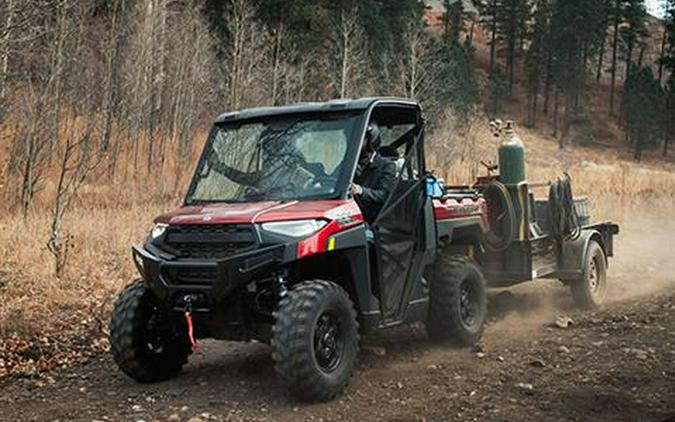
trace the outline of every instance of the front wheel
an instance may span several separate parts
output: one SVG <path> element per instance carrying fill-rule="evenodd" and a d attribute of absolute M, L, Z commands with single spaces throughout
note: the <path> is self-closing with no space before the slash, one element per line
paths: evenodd
<path fill-rule="evenodd" d="M 486 283 L 480 270 L 471 259 L 463 257 L 439 257 L 430 276 L 430 302 L 426 326 L 428 334 L 432 340 L 453 343 L 459 346 L 470 346 L 476 344 L 480 339 L 484 330 L 487 312 Z"/>
<path fill-rule="evenodd" d="M 125 288 L 115 304 L 111 319 L 109 339 L 114 360 L 121 370 L 136 381 L 145 383 L 165 380 L 178 374 L 191 352 L 191 346 L 188 340 L 185 324 L 182 320 L 164 310 L 142 281 L 136 281 Z"/>
<path fill-rule="evenodd" d="M 604 251 L 600 245 L 596 240 L 591 240 L 589 243 L 581 276 L 570 285 L 574 302 L 578 307 L 586 309 L 599 307 L 604 301 L 607 290 L 607 261 Z"/>
<path fill-rule="evenodd" d="M 323 401 L 331 399 L 344 390 L 355 367 L 357 358 L 359 337 L 355 311 L 352 302 L 346 292 L 337 284 L 327 281 L 316 280 L 303 282 L 292 289 L 280 302 L 276 312 L 272 338 L 273 356 L 276 371 L 289 385 L 293 393 L 301 400 L 314 401 Z"/>

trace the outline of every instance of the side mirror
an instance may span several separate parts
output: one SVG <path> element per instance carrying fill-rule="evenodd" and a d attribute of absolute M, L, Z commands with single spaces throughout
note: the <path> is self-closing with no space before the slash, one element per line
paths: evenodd
<path fill-rule="evenodd" d="M 426 193 L 427 197 L 434 199 L 441 199 L 444 197 L 445 193 L 444 181 L 432 175 L 428 175 L 426 178 Z"/>

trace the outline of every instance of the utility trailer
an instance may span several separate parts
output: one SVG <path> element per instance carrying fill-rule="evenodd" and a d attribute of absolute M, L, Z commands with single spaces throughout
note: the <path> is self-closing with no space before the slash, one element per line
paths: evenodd
<path fill-rule="evenodd" d="M 120 294 L 111 317 L 110 340 L 113 358 L 122 371 L 139 382 L 155 382 L 177 375 L 201 338 L 246 341 L 257 340 L 270 345 L 276 371 L 300 400 L 328 400 L 345 389 L 358 357 L 359 337 L 400 324 L 423 321 L 432 340 L 467 347 L 481 340 L 486 320 L 487 306 L 486 288 L 507 286 L 543 277 L 555 277 L 570 285 L 576 301 L 583 306 L 598 306 L 606 289 L 607 257 L 613 254 L 612 238 L 619 230 L 613 223 L 583 224 L 567 182 L 553 182 L 549 201 L 535 201 L 525 180 L 523 148 L 511 128 L 506 128 L 500 152 L 501 176 L 488 174 L 471 187 L 445 188 L 426 166 L 424 143 L 424 119 L 418 102 L 397 98 L 369 98 L 246 110 L 217 117 L 182 207 L 158 217 L 145 242 L 131 250 L 140 276 Z M 380 154 L 396 166 L 395 182 L 377 217 L 367 220 L 350 192 L 361 148 L 372 121 L 384 129 Z"/>

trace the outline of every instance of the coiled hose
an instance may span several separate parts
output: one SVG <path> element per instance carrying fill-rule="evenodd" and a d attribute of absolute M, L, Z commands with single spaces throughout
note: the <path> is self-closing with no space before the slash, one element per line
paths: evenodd
<path fill-rule="evenodd" d="M 571 177 L 565 172 L 564 177 L 552 182 L 549 191 L 548 211 L 552 234 L 556 239 L 561 240 L 567 239 L 574 240 L 580 236 L 581 232 L 581 227 L 575 204 L 571 186 Z"/>
<path fill-rule="evenodd" d="M 517 229 L 516 224 L 516 216 L 515 209 L 511 195 L 506 186 L 502 182 L 494 181 L 484 187 L 483 194 L 488 202 L 489 210 L 499 209 L 502 212 L 494 219 L 490 215 L 490 222 L 493 226 L 489 232 L 485 233 L 484 238 L 485 245 L 488 250 L 495 252 L 500 252 L 506 250 L 510 245 Z M 500 205 L 496 209 L 496 204 L 492 202 L 494 198 L 498 199 Z"/>

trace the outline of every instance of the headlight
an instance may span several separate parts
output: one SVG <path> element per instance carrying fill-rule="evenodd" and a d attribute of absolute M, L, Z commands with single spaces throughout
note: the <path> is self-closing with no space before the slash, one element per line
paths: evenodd
<path fill-rule="evenodd" d="M 155 224 L 151 231 L 150 235 L 153 240 L 163 235 L 168 227 L 168 224 L 160 223 L 156 223 L 158 224 Z"/>
<path fill-rule="evenodd" d="M 321 220 L 297 220 L 295 221 L 271 222 L 262 224 L 262 229 L 268 232 L 293 237 L 304 237 L 316 232 L 325 226 L 328 222 Z"/>

